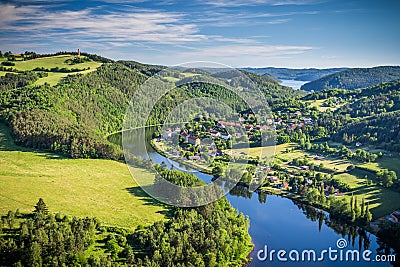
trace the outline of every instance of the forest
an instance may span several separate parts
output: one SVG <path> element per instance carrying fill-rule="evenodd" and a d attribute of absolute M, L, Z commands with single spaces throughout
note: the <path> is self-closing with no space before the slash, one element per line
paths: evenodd
<path fill-rule="evenodd" d="M 307 91 L 318 91 L 329 88 L 352 89 L 364 88 L 372 86 L 381 83 L 394 81 L 400 79 L 400 67 L 394 66 L 381 66 L 383 67 L 365 68 L 357 68 L 345 70 L 340 72 L 328 75 L 312 81 L 303 85 L 300 89 Z"/>

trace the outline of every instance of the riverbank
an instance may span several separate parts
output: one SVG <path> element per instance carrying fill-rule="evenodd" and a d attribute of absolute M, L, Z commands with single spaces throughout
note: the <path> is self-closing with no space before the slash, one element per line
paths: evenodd
<path fill-rule="evenodd" d="M 203 166 L 187 160 L 185 160 L 174 155 L 172 155 L 164 151 L 161 147 L 159 142 L 158 142 L 154 139 L 153 138 L 150 142 L 151 147 L 158 153 L 163 156 L 182 165 L 196 170 L 205 174 L 211 175 L 212 174 L 212 170 Z"/>

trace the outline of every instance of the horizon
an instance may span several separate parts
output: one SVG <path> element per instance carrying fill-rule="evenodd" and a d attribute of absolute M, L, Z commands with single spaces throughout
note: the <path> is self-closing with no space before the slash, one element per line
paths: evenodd
<path fill-rule="evenodd" d="M 204 61 L 215 62 L 236 68 L 264 68 L 265 66 L 296 69 L 359 68 L 381 66 L 400 66 L 400 56 L 397 45 L 400 41 L 400 29 L 394 26 L 400 24 L 400 19 L 395 12 L 400 8 L 400 2 L 393 0 L 385 0 L 380 2 L 355 0 L 348 1 L 318 0 L 251 0 L 246 2 L 222 0 L 204 1 L 196 0 L 188 3 L 180 0 L 166 0 L 159 2 L 144 0 L 129 1 L 101 0 L 79 1 L 73 0 L 65 1 L 57 0 L 50 2 L 46 0 L 9 0 L 0 2 L 0 51 L 35 51 L 39 53 L 53 53 L 74 47 L 115 60 L 134 60 L 142 63 L 172 66 L 185 62 Z"/>
<path fill-rule="evenodd" d="M 262 66 L 258 67 L 248 66 L 239 66 L 235 67 L 224 64 L 229 68 L 240 69 L 258 69 L 271 68 L 280 69 L 303 70 L 310 70 L 314 69 L 316 70 L 339 69 L 345 68 L 349 69 L 366 68 L 389 67 L 400 67 L 400 64 L 394 65 L 384 65 L 358 66 L 353 67 L 345 66 L 338 66 L 318 68 L 319 67 L 301 67 L 279 66 Z M 110 59 L 114 61 L 132 61 L 137 62 L 142 64 L 153 65 L 157 65 L 165 67 L 173 67 L 178 66 L 183 64 L 192 63 L 190 62 L 184 62 L 177 65 L 171 65 L 155 64 L 146 62 L 142 62 L 134 59 L 119 58 L 115 58 L 107 57 L 101 54 L 94 53 L 86 51 L 80 51 L 81 53 L 94 54 Z M 40 55 L 49 54 L 49 56 L 53 56 L 58 53 L 70 53 L 72 54 L 77 52 L 71 50 L 63 51 L 58 51 L 50 53 L 40 53 L 36 51 L 26 50 L 27 51 L 22 51 L 0 50 L 3 53 L 7 52 L 11 52 L 14 54 L 22 54 L 26 52 L 33 52 Z M 207 61 L 203 61 L 206 63 L 216 63 L 218 62 Z M 222 63 L 217 63 L 220 64 Z"/>

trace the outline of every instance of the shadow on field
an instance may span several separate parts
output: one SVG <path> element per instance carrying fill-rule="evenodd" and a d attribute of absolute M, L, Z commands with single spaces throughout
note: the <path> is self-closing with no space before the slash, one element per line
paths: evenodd
<path fill-rule="evenodd" d="M 15 144 L 13 139 L 11 135 L 10 129 L 3 123 L 0 123 L 0 150 L 3 151 L 14 151 L 27 152 L 31 152 L 32 150 L 30 149 L 18 146 Z"/>
<path fill-rule="evenodd" d="M 127 191 L 136 197 L 140 199 L 145 201 L 147 203 L 144 205 L 160 206 L 166 208 L 165 210 L 160 211 L 156 212 L 162 214 L 168 218 L 172 217 L 173 209 L 171 209 L 171 206 L 165 204 L 160 202 L 147 194 L 141 187 L 137 186 L 134 187 L 126 188 Z"/>
<path fill-rule="evenodd" d="M 26 152 L 30 152 L 37 153 L 37 155 L 41 157 L 45 157 L 47 159 L 54 159 L 61 160 L 68 159 L 68 158 L 62 155 L 57 154 L 43 150 L 23 147 L 16 144 L 15 143 L 10 130 L 4 123 L 0 123 L 0 151 L 9 151 Z"/>

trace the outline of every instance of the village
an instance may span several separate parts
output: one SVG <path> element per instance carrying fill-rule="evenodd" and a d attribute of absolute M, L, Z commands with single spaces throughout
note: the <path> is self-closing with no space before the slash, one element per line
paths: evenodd
<path fill-rule="evenodd" d="M 303 117 L 301 111 L 297 111 L 284 118 L 279 117 L 275 119 L 267 118 L 263 118 L 261 125 L 255 122 L 254 114 L 244 114 L 240 116 L 237 121 L 220 121 L 214 122 L 208 121 L 203 125 L 200 121 L 189 127 L 184 127 L 166 128 L 158 138 L 159 143 L 162 141 L 170 144 L 171 146 L 179 144 L 179 147 L 171 147 L 174 156 L 182 156 L 189 160 L 199 161 L 203 159 L 206 154 L 211 157 L 221 156 L 225 156 L 224 150 L 232 148 L 232 143 L 237 144 L 249 142 L 253 145 L 252 143 L 260 143 L 259 139 L 263 131 L 267 131 L 273 128 L 274 130 L 285 129 L 293 130 L 297 128 L 312 126 L 314 122 L 312 118 L 308 117 Z"/>

